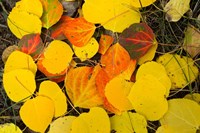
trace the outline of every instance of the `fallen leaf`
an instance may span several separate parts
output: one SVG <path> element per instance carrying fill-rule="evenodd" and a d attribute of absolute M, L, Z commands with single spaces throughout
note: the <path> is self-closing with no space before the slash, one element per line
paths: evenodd
<path fill-rule="evenodd" d="M 154 34 L 152 30 L 147 24 L 143 23 L 137 23 L 133 24 L 122 32 L 119 37 L 119 43 L 129 52 L 131 59 L 135 59 L 137 60 L 141 57 L 145 55 L 147 52 L 152 46 L 157 44 L 157 41 L 155 39 Z"/>
<path fill-rule="evenodd" d="M 11 31 L 16 37 L 20 39 L 21 38 L 25 35 L 27 34 L 36 33 L 40 34 L 41 32 L 42 25 L 41 21 L 39 17 L 33 14 L 31 14 L 25 11 L 23 11 L 16 7 L 14 7 L 8 16 L 7 21 L 8 26 Z"/>
<path fill-rule="evenodd" d="M 167 112 L 160 121 L 161 125 L 167 125 L 167 128 L 175 132 L 172 133 L 196 133 L 198 129 L 199 131 L 200 121 L 200 106 L 195 102 L 191 100 L 185 99 L 172 99 L 168 101 L 169 107 L 168 111 Z"/>
<path fill-rule="evenodd" d="M 55 132 L 60 133 L 70 133 L 72 129 L 71 126 L 72 126 L 72 122 L 77 118 L 74 116 L 64 116 L 66 117 L 61 117 L 57 119 L 50 124 L 50 127 L 48 133 L 57 133 Z"/>
<path fill-rule="evenodd" d="M 137 113 L 127 112 L 125 112 L 120 115 L 115 115 L 111 117 L 110 116 L 111 130 L 117 131 L 115 132 L 119 133 L 117 132 L 122 133 L 147 133 L 147 122 L 144 116 L 141 115 Z"/>
<path fill-rule="evenodd" d="M 63 34 L 64 32 L 64 34 L 71 43 L 75 46 L 80 47 L 86 45 L 89 41 L 94 33 L 96 28 L 95 25 L 87 21 L 82 17 L 77 18 L 73 19 L 72 19 L 64 25 Z"/>
<path fill-rule="evenodd" d="M 165 5 L 164 10 L 166 13 L 166 20 L 170 22 L 173 21 L 171 22 L 176 22 L 180 20 L 180 19 L 190 8 L 190 0 L 171 0 Z"/>
<path fill-rule="evenodd" d="M 50 81 L 46 80 L 48 81 L 43 81 L 40 85 L 39 89 L 39 93 L 38 95 L 46 96 L 50 98 L 54 103 L 55 108 L 55 112 L 54 117 L 58 117 L 64 115 L 67 110 L 67 99 L 65 95 L 62 91 L 60 87 L 54 82 Z"/>
<path fill-rule="evenodd" d="M 19 102 L 27 100 L 33 94 L 36 89 L 35 76 L 30 70 L 22 69 L 16 69 L 9 72 L 3 74 L 3 85 L 6 92 L 6 93 L 11 100 L 15 102 Z"/>
<path fill-rule="evenodd" d="M 0 124 L 0 132 L 3 133 L 22 133 L 22 130 L 16 125 L 12 123 L 3 123 L 5 124 Z"/>
<path fill-rule="evenodd" d="M 104 109 L 103 109 L 99 107 L 92 107 L 88 113 L 83 113 L 75 119 L 72 123 L 72 128 L 71 133 L 110 133 L 110 122 L 109 117 Z"/>
<path fill-rule="evenodd" d="M 41 18 L 42 24 L 42 26 L 48 29 L 53 25 L 58 22 L 61 17 L 63 13 L 63 7 L 61 3 L 60 4 L 59 0 L 40 0 L 42 4 L 43 8 L 43 14 Z"/>
<path fill-rule="evenodd" d="M 164 66 L 154 61 L 150 61 L 152 62 L 148 62 L 141 65 L 138 70 L 136 74 L 136 81 L 143 77 L 144 76 L 149 74 L 153 76 L 159 80 L 161 84 L 162 83 L 165 86 L 166 90 L 166 97 L 170 96 L 169 95 L 170 90 L 171 86 L 171 81 L 167 74 L 167 73 Z"/>
<path fill-rule="evenodd" d="M 200 35 L 200 31 L 193 26 L 192 27 L 188 26 L 186 32 L 185 31 L 185 36 L 183 46 L 184 44 L 184 49 L 192 56 L 190 57 L 194 57 L 200 53 L 200 39 L 199 41 Z"/>
<path fill-rule="evenodd" d="M 112 36 L 108 35 L 106 35 L 102 34 L 100 38 L 99 44 L 99 48 L 98 52 L 102 54 L 102 55 L 105 54 L 108 49 L 111 45 L 113 43 L 114 39 Z"/>
<path fill-rule="evenodd" d="M 144 115 L 147 120 L 154 121 L 158 120 L 163 117 L 163 115 L 167 112 L 168 108 L 168 104 L 166 98 L 165 99 L 166 92 L 166 88 L 160 83 L 158 79 L 151 75 L 145 75 L 140 78 L 141 79 L 136 80 L 136 81 L 132 87 L 128 97 L 131 102 L 133 107 L 137 113 Z"/>
<path fill-rule="evenodd" d="M 126 70 L 130 62 L 130 57 L 127 51 L 118 43 L 115 44 L 109 48 L 105 54 L 101 56 L 101 60 L 100 61 L 102 65 L 104 70 L 108 73 L 109 78 L 111 79 L 116 76 L 118 75 L 125 70 Z"/>
<path fill-rule="evenodd" d="M 165 68 L 169 77 L 170 78 L 172 83 L 172 87 L 170 88 L 174 89 L 178 88 L 182 88 L 191 83 L 197 78 L 199 72 L 198 68 L 194 65 L 194 63 L 193 59 L 186 56 L 182 56 L 175 54 L 168 54 L 168 53 L 161 56 L 157 59 L 157 62 L 163 64 Z"/>
<path fill-rule="evenodd" d="M 43 9 L 42 4 L 40 0 L 30 0 L 32 1 L 28 0 L 22 0 L 17 2 L 16 1 L 16 6 L 14 7 L 16 7 L 20 10 L 24 11 L 28 13 L 33 14 L 39 17 L 39 18 L 41 17 L 43 13 Z"/>
<path fill-rule="evenodd" d="M 85 67 L 80 67 L 72 69 L 70 69 L 66 76 L 65 81 L 65 83 L 66 91 L 70 99 L 74 105 L 76 107 L 89 108 L 101 105 L 103 104 L 102 97 L 101 99 L 100 95 L 97 90 L 95 80 L 96 80 L 96 76 L 100 70 L 101 69 L 100 66 L 91 67 L 83 66 Z"/>
<path fill-rule="evenodd" d="M 67 70 L 72 59 L 73 53 L 73 52 L 70 46 L 66 43 L 62 41 L 57 40 L 53 40 L 55 41 L 52 41 L 44 51 L 44 52 L 40 57 L 37 63 L 38 67 L 38 69 L 42 72 L 49 78 L 52 80 L 59 82 L 64 80 L 64 76 Z"/>
<path fill-rule="evenodd" d="M 110 104 L 111 104 L 121 112 L 133 109 L 132 105 L 128 98 L 127 97 L 130 92 L 131 88 L 133 84 L 133 82 L 130 82 L 125 79 L 124 78 L 122 74 L 121 74 L 117 76 L 112 79 L 106 84 L 105 91 L 105 96 Z"/>
<path fill-rule="evenodd" d="M 2 54 L 2 60 L 4 63 L 5 64 L 7 60 L 11 53 L 15 51 L 16 50 L 18 50 L 18 46 L 14 45 L 11 45 L 9 46 L 5 49 L 4 50 Z"/>
<path fill-rule="evenodd" d="M 52 120 L 52 119 L 54 115 L 54 104 L 52 100 L 51 100 L 47 97 L 42 96 L 38 96 L 25 102 L 21 107 L 19 113 L 21 118 L 25 125 L 31 129 L 32 130 L 36 132 L 45 132 L 45 131 Z"/>
<path fill-rule="evenodd" d="M 37 70 L 37 67 L 33 60 L 31 56 L 19 51 L 15 51 L 11 53 L 6 62 L 4 69 L 4 73 L 5 73 L 18 69 L 25 69 L 29 70 L 33 72 L 33 74 L 35 74 Z"/>
<path fill-rule="evenodd" d="M 132 78 L 133 73 L 135 70 L 137 65 L 137 61 L 135 60 L 131 60 L 129 64 L 127 69 L 126 70 L 122 72 L 122 74 L 125 80 L 131 81 L 131 76 Z"/>
<path fill-rule="evenodd" d="M 200 103 L 200 94 L 198 93 L 194 93 L 192 94 L 188 94 L 184 96 L 184 98 L 192 100 L 198 103 L 199 105 Z"/>
<path fill-rule="evenodd" d="M 38 57 L 42 52 L 44 48 L 44 43 L 43 45 L 42 39 L 41 39 L 39 34 L 28 34 L 24 36 L 23 36 L 18 43 L 19 50 L 25 53 L 30 55 L 35 59 L 39 58 Z"/>
<path fill-rule="evenodd" d="M 102 1 L 96 0 L 87 0 L 83 5 L 82 9 L 83 11 L 83 15 L 86 20 L 93 23 L 101 23 L 102 26 L 106 29 L 111 30 L 114 32 L 121 32 L 126 28 L 130 26 L 131 24 L 140 22 L 140 14 L 138 9 L 135 9 L 133 10 L 128 7 L 131 5 L 131 1 L 129 0 L 122 0 L 124 1 L 118 0 L 113 1 L 101 0 Z"/>
<path fill-rule="evenodd" d="M 151 5 L 152 4 L 157 0 L 133 0 L 132 3 L 133 6 L 139 8 L 145 7 Z"/>
<path fill-rule="evenodd" d="M 99 48 L 99 44 L 94 37 L 92 37 L 87 44 L 81 47 L 73 46 L 73 49 L 76 56 L 82 61 L 84 61 L 91 58 L 97 53 Z"/>

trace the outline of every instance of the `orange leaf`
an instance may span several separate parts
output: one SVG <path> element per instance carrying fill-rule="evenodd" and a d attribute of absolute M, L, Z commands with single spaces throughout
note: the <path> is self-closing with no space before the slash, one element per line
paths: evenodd
<path fill-rule="evenodd" d="M 100 66 L 93 67 L 89 67 L 85 66 L 83 67 L 77 67 L 79 68 L 70 69 L 66 76 L 65 83 L 66 90 L 68 95 L 70 99 L 74 105 L 76 107 L 89 108 L 97 106 L 102 105 L 103 102 L 102 99 L 97 90 L 95 82 L 96 77 L 101 68 Z"/>
<path fill-rule="evenodd" d="M 99 51 L 97 51 L 103 55 L 104 54 L 105 54 L 108 49 L 112 43 L 113 43 L 114 39 L 113 37 L 108 35 L 103 35 L 102 33 L 99 43 Z"/>
<path fill-rule="evenodd" d="M 96 28 L 94 24 L 86 21 L 83 17 L 78 17 L 80 18 L 76 18 L 70 21 L 67 22 L 65 26 L 64 31 L 63 31 L 68 40 L 74 45 L 78 47 L 80 47 L 86 45 L 94 33 L 94 32 Z"/>
<path fill-rule="evenodd" d="M 118 43 L 114 45 L 109 48 L 107 52 L 103 55 L 102 55 L 101 59 L 101 63 L 104 67 L 105 71 L 109 74 L 108 75 L 110 78 L 111 79 L 119 74 L 125 70 L 126 70 L 130 62 L 130 57 L 128 52 Z"/>

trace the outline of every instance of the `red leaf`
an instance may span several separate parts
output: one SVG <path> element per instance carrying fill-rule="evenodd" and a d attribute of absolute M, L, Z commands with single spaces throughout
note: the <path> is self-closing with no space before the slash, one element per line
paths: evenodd
<path fill-rule="evenodd" d="M 132 24 L 129 28 L 125 29 L 119 37 L 119 42 L 129 53 L 132 59 L 136 59 L 137 60 L 145 54 L 151 47 L 156 41 L 155 40 L 154 34 L 152 30 L 149 26 L 144 23 L 135 23 L 137 24 Z"/>
<path fill-rule="evenodd" d="M 102 33 L 99 43 L 99 51 L 98 52 L 102 54 L 106 54 L 105 53 L 113 42 L 114 40 L 114 38 L 113 37 L 108 35 L 103 35 Z"/>
<path fill-rule="evenodd" d="M 125 70 L 126 70 L 130 62 L 130 57 L 128 53 L 121 45 L 117 43 L 117 44 L 114 45 L 109 48 L 105 54 L 101 56 L 101 64 L 103 65 L 103 69 L 105 70 L 109 77 L 111 79 L 119 74 Z"/>
<path fill-rule="evenodd" d="M 25 53 L 30 55 L 35 59 L 37 58 L 40 53 L 41 55 L 41 51 L 42 52 L 44 48 L 44 43 L 43 45 L 42 39 L 41 39 L 39 34 L 30 34 L 23 36 L 19 42 L 18 44 L 19 48 L 19 50 Z"/>

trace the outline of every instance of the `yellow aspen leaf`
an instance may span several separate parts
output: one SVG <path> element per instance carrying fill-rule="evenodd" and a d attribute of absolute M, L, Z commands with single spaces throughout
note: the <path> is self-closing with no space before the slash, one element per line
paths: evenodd
<path fill-rule="evenodd" d="M 117 44 L 111 46 L 104 55 L 101 56 L 101 60 L 100 61 L 102 65 L 104 70 L 108 73 L 109 78 L 111 79 L 116 76 L 120 74 L 122 72 L 127 69 L 130 62 L 130 56 L 128 52 L 118 43 L 115 43 Z"/>
<path fill-rule="evenodd" d="M 24 100 L 32 95 L 36 89 L 35 76 L 30 70 L 22 69 L 17 69 L 3 74 L 3 85 L 6 92 L 8 96 L 11 100 L 15 102 L 19 102 L 23 100 Z"/>
<path fill-rule="evenodd" d="M 74 116 L 64 116 L 66 117 L 61 117 L 57 119 L 50 124 L 50 128 L 48 132 L 49 133 L 70 133 L 72 129 L 71 126 L 72 126 L 72 122 L 77 118 Z"/>
<path fill-rule="evenodd" d="M 137 113 L 127 112 L 125 112 L 120 115 L 115 115 L 110 118 L 111 128 L 111 130 L 113 130 L 120 133 L 147 133 L 147 122 L 144 116 Z"/>
<path fill-rule="evenodd" d="M 33 14 L 39 17 L 39 18 L 41 17 L 43 13 L 43 9 L 42 4 L 40 1 L 41 0 L 30 0 L 32 1 L 28 0 L 22 0 L 17 2 L 15 7 L 16 7 L 20 10 L 26 11 L 28 13 Z"/>
<path fill-rule="evenodd" d="M 192 100 L 198 103 L 199 105 L 200 103 L 200 94 L 198 93 L 194 93 L 192 94 L 188 94 L 184 96 L 184 98 Z"/>
<path fill-rule="evenodd" d="M 39 17 L 33 14 L 31 14 L 25 11 L 23 11 L 16 7 L 14 7 L 10 13 L 7 19 L 8 26 L 12 33 L 18 38 L 23 38 L 21 37 L 27 34 L 35 33 L 39 33 L 39 34 L 41 33 L 42 23 Z"/>
<path fill-rule="evenodd" d="M 171 81 L 167 74 L 167 73 L 164 66 L 154 61 L 152 61 L 141 65 L 138 70 L 136 76 L 136 81 L 138 80 L 145 75 L 151 74 L 153 76 L 159 80 L 161 84 L 162 83 L 165 86 L 166 90 L 166 97 L 170 96 L 169 95 L 170 90 L 171 86 Z"/>
<path fill-rule="evenodd" d="M 132 0 L 132 6 L 139 8 L 145 7 L 150 5 L 154 3 L 156 0 Z"/>
<path fill-rule="evenodd" d="M 63 74 L 64 76 L 66 72 L 72 59 L 73 53 L 73 52 L 69 45 L 63 41 L 55 40 L 51 42 L 45 50 L 44 52 L 39 59 L 37 63 L 38 67 L 38 69 L 42 72 L 48 77 L 53 80 L 53 79 L 57 79 L 62 78 L 58 81 L 62 80 L 60 81 L 64 80 Z"/>
<path fill-rule="evenodd" d="M 22 52 L 18 51 L 15 51 L 11 53 L 7 60 L 5 65 L 4 70 L 5 73 L 18 69 L 25 69 L 29 70 L 33 72 L 33 74 L 35 74 L 37 70 L 37 66 L 34 62 L 31 56 Z"/>
<path fill-rule="evenodd" d="M 41 18 L 42 24 L 42 26 L 48 29 L 53 25 L 58 22 L 61 17 L 63 13 L 63 7 L 59 0 L 40 0 L 42 4 L 43 8 L 43 13 Z"/>
<path fill-rule="evenodd" d="M 0 133 L 22 133 L 22 130 L 16 125 L 12 123 L 6 123 L 4 124 L 0 124 Z"/>
<path fill-rule="evenodd" d="M 158 128 L 156 131 L 156 133 L 180 133 L 175 131 L 174 130 L 169 128 L 169 126 L 165 125 L 163 125 L 159 127 Z"/>
<path fill-rule="evenodd" d="M 155 55 L 158 45 L 157 41 L 156 44 L 154 41 L 154 43 L 149 49 L 147 52 L 148 53 L 146 53 L 141 57 L 139 58 L 138 63 L 140 65 L 141 65 L 146 62 L 151 61 L 152 61 Z"/>
<path fill-rule="evenodd" d="M 87 0 L 83 5 L 82 11 L 83 9 L 83 15 L 86 20 L 93 23 L 101 23 L 104 27 L 106 29 L 111 30 L 114 32 L 121 32 L 126 28 L 128 28 L 131 24 L 140 22 L 140 14 L 138 9 L 134 10 L 130 9 L 131 1 L 129 0 L 122 0 L 124 1 L 118 0 L 100 0 L 102 1 L 96 0 Z"/>
<path fill-rule="evenodd" d="M 95 38 L 91 38 L 87 44 L 81 47 L 78 47 L 73 45 L 73 48 L 76 56 L 82 61 L 84 61 L 91 58 L 97 53 L 99 48 L 99 44 L 96 40 Z"/>
<path fill-rule="evenodd" d="M 190 8 L 190 0 L 171 0 L 165 5 L 164 10 L 166 13 L 166 20 L 170 22 L 173 21 L 171 22 L 176 22 L 180 20 L 180 19 Z"/>
<path fill-rule="evenodd" d="M 57 83 L 50 81 L 44 81 L 40 84 L 39 91 L 39 95 L 41 95 L 49 97 L 54 103 L 55 108 L 55 112 L 54 117 L 58 117 L 62 115 L 64 115 L 64 114 L 67 110 L 67 100 L 65 95 L 62 91 L 60 87 L 59 87 Z"/>
<path fill-rule="evenodd" d="M 186 56 L 182 56 L 175 54 L 170 54 L 168 53 L 161 56 L 157 59 L 157 62 L 162 64 L 165 68 L 170 79 L 172 84 L 172 89 L 181 88 L 182 88 L 191 83 L 196 79 L 199 73 L 199 71 L 195 64 L 194 63 L 193 59 Z"/>
<path fill-rule="evenodd" d="M 100 95 L 97 89 L 96 84 L 96 76 L 101 69 L 102 68 L 100 66 L 90 67 L 83 66 L 85 67 L 80 67 L 72 69 L 70 69 L 66 76 L 65 81 L 65 83 L 66 91 L 70 99 L 74 105 L 76 107 L 89 108 L 101 105 L 103 104 L 103 100 Z"/>
<path fill-rule="evenodd" d="M 163 117 L 163 115 L 167 112 L 168 108 L 168 104 L 166 98 L 165 99 L 166 89 L 161 82 L 160 84 L 158 79 L 151 75 L 144 75 L 134 83 L 128 96 L 128 97 L 137 113 L 144 115 L 147 120 L 154 121 L 158 120 Z"/>
<path fill-rule="evenodd" d="M 187 99 L 182 99 L 178 98 L 180 99 L 172 99 L 168 101 L 169 107 L 169 108 L 165 115 L 160 120 L 161 125 L 166 125 L 168 129 L 174 131 L 173 133 L 195 133 L 199 130 L 200 124 L 200 105 L 195 102 L 191 100 Z"/>
<path fill-rule="evenodd" d="M 83 113 L 75 119 L 72 123 L 72 128 L 71 133 L 110 133 L 110 122 L 109 117 L 104 109 L 103 109 L 99 107 L 92 107 L 88 113 Z"/>
<path fill-rule="evenodd" d="M 20 114 L 20 116 L 25 125 L 31 129 L 32 130 L 36 132 L 40 132 L 44 133 L 50 123 L 51 122 L 54 115 L 54 104 L 52 100 L 47 97 L 41 96 L 37 96 L 36 98 L 30 99 L 24 103 L 21 107 L 19 112 Z"/>
<path fill-rule="evenodd" d="M 125 111 L 133 109 L 132 105 L 128 98 L 127 97 L 129 93 L 131 88 L 132 88 L 133 82 L 128 82 L 130 81 L 125 80 L 122 74 L 121 74 L 117 76 L 112 79 L 106 84 L 105 91 L 105 95 L 110 104 L 111 104 L 120 111 L 122 112 Z"/>
<path fill-rule="evenodd" d="M 114 39 L 112 36 L 108 35 L 106 35 L 102 34 L 100 38 L 99 44 L 99 48 L 98 52 L 102 54 L 102 55 L 105 54 L 108 49 L 112 43 L 113 43 Z"/>
<path fill-rule="evenodd" d="M 130 60 L 130 62 L 127 69 L 126 70 L 122 72 L 122 74 L 125 80 L 126 80 L 130 81 L 133 73 L 135 71 L 137 64 L 136 65 L 137 61 L 135 60 Z"/>

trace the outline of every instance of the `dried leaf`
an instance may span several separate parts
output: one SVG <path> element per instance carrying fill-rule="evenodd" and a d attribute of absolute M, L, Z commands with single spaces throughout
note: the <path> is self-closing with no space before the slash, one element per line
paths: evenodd
<path fill-rule="evenodd" d="M 119 37 L 119 42 L 129 53 L 131 57 L 131 59 L 135 59 L 137 60 L 141 57 L 145 55 L 147 52 L 152 46 L 157 44 L 157 41 L 155 39 L 154 34 L 152 30 L 149 26 L 144 23 L 138 23 L 131 25 L 129 28 L 125 29 Z"/>
<path fill-rule="evenodd" d="M 40 0 L 42 4 L 43 8 L 43 14 L 41 18 L 42 24 L 42 26 L 48 29 L 53 25 L 58 22 L 61 17 L 63 13 L 63 7 L 61 3 L 60 4 L 59 0 Z"/>
<path fill-rule="evenodd" d="M 100 66 L 93 67 L 89 67 L 83 66 L 85 67 L 80 67 L 72 69 L 70 69 L 66 76 L 65 83 L 66 90 L 68 95 L 70 99 L 74 105 L 76 107 L 89 108 L 101 105 L 103 104 L 102 97 L 101 99 L 100 95 L 97 90 L 95 81 L 96 77 L 96 76 L 100 70 L 101 69 Z"/>
<path fill-rule="evenodd" d="M 5 64 L 7 60 L 11 53 L 18 49 L 18 46 L 14 45 L 10 45 L 12 46 L 9 46 L 3 51 L 2 56 L 2 60 Z"/>

